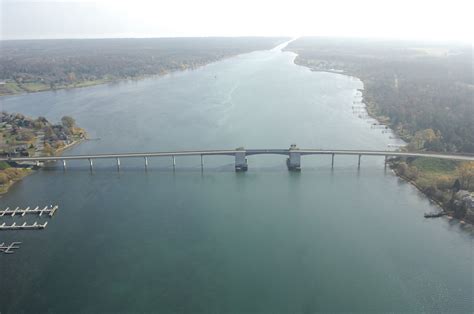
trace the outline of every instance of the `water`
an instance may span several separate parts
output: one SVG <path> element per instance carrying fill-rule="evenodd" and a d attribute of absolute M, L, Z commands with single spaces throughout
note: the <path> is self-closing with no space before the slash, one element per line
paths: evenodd
<path fill-rule="evenodd" d="M 175 173 L 168 158 L 149 159 L 149 172 L 144 171 L 143 160 L 122 160 L 122 170 L 118 174 L 113 160 L 95 162 L 95 173 L 89 174 L 87 161 L 70 162 L 65 174 L 59 165 L 32 175 L 16 185 L 0 201 L 1 207 L 59 204 L 60 209 L 44 231 L 19 231 L 2 233 L 1 241 L 23 241 L 22 247 L 13 255 L 0 256 L 0 312 L 131 312 L 240 312 L 391 311 L 450 311 L 473 312 L 472 235 L 461 230 L 458 224 L 444 219 L 425 220 L 422 213 L 436 210 L 417 190 L 384 170 L 383 158 L 363 157 L 361 169 L 357 171 L 357 157 L 336 157 L 334 170 L 330 169 L 330 156 L 303 157 L 301 173 L 288 173 L 283 156 L 251 156 L 248 173 L 234 173 L 232 157 L 205 157 L 205 171 L 200 170 L 200 159 L 195 157 L 178 158 Z M 185 149 L 286 148 L 293 142 L 304 148 L 347 149 L 385 149 L 395 141 L 352 113 L 353 102 L 360 102 L 359 79 L 336 74 L 312 72 L 293 63 L 294 54 L 275 49 L 242 55 L 190 71 L 134 82 L 2 98 L 1 109 L 35 116 L 42 115 L 56 122 L 64 115 L 72 115 L 97 141 L 89 141 L 71 150 L 66 154 L 143 151 L 165 151 Z"/>

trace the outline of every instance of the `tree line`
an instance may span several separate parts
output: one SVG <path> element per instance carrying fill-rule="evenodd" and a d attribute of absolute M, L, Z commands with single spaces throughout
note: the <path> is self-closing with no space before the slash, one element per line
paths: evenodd
<path fill-rule="evenodd" d="M 145 39 L 92 39 L 70 40 L 41 40 L 3 41 L 1 46 L 0 63 L 0 81 L 12 82 L 21 86 L 31 82 L 43 85 L 50 89 L 69 86 L 82 82 L 103 80 L 108 81 L 127 78 L 135 78 L 148 75 L 162 74 L 178 70 L 190 69 L 234 55 L 251 51 L 271 48 L 285 40 L 285 38 L 242 37 L 238 38 L 167 38 Z M 4 84 L 3 89 L 9 87 Z"/>
<path fill-rule="evenodd" d="M 346 73 L 360 78 L 364 84 L 364 100 L 376 115 L 389 117 L 389 125 L 410 143 L 417 133 L 430 128 L 439 135 L 435 141 L 427 142 L 426 150 L 474 153 L 474 91 L 472 46 L 459 44 L 443 44 L 420 42 L 404 42 L 344 39 L 310 38 L 302 38 L 290 44 L 289 49 L 298 53 L 297 62 L 317 70 L 328 70 L 341 69 Z"/>

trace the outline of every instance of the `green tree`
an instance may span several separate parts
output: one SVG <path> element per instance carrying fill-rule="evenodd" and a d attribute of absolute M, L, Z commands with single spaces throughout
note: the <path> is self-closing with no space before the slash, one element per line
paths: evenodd
<path fill-rule="evenodd" d="M 72 117 L 68 116 L 63 116 L 61 120 L 62 123 L 65 128 L 70 129 L 74 127 L 75 127 L 76 123 L 74 119 Z"/>

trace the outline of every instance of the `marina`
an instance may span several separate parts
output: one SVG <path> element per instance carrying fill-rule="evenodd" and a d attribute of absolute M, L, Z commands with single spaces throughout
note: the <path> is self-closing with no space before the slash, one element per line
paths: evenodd
<path fill-rule="evenodd" d="M 37 214 L 41 217 L 44 214 L 52 217 L 55 213 L 59 207 L 58 205 L 50 205 L 42 208 L 38 206 L 32 209 L 29 206 L 23 209 L 19 207 L 12 209 L 8 207 L 0 211 L 0 217 L 4 217 L 9 216 L 13 217 L 18 216 L 22 217 L 28 214 Z M 28 230 L 41 230 L 47 227 L 48 222 L 41 223 L 36 222 L 32 223 L 24 222 L 18 225 L 16 221 L 8 225 L 4 222 L 0 224 L 0 231 Z M 4 241 L 0 245 L 0 253 L 9 254 L 13 254 L 22 242 L 13 242 L 7 245 Z"/>

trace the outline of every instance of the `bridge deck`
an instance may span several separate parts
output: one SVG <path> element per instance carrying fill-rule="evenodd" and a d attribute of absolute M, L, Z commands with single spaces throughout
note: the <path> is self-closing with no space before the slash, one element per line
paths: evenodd
<path fill-rule="evenodd" d="M 244 150 L 207 150 L 185 151 L 163 152 L 124 153 L 97 154 L 83 155 L 56 156 L 48 157 L 26 157 L 0 158 L 0 161 L 32 162 L 51 161 L 76 160 L 99 159 L 128 158 L 160 157 L 197 156 L 235 156 L 236 153 L 244 151 L 246 156 L 268 154 L 289 155 L 290 149 L 248 149 Z M 452 154 L 425 152 L 421 153 L 390 151 L 360 150 L 332 150 L 310 149 L 291 150 L 291 151 L 298 152 L 302 155 L 359 155 L 363 156 L 412 157 L 421 157 L 445 159 L 464 161 L 474 161 L 474 155 L 466 154 Z"/>

